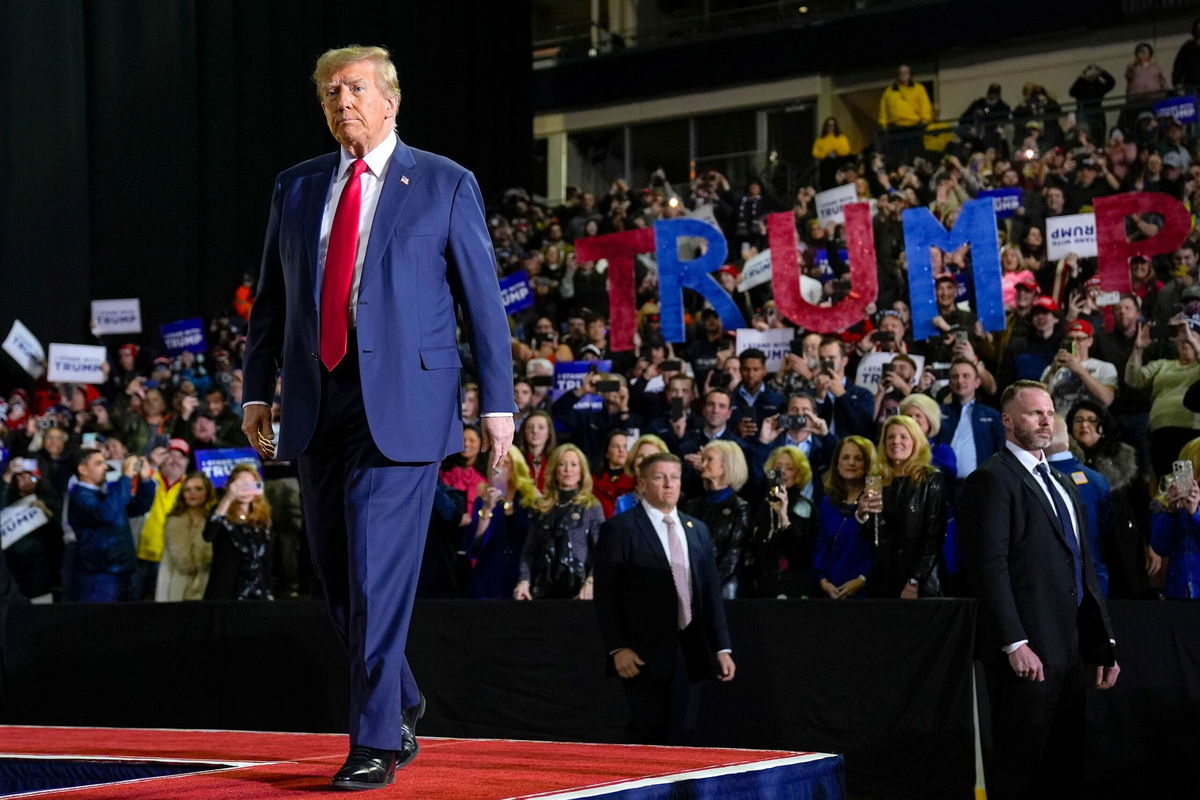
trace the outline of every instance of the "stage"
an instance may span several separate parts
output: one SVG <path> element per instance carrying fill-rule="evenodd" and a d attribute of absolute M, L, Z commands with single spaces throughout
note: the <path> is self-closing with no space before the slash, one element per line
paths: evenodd
<path fill-rule="evenodd" d="M 742 800 L 839 800 L 845 796 L 843 758 L 823 753 L 420 737 L 421 754 L 413 764 L 398 773 L 394 786 L 371 795 L 443 800 L 610 798 L 641 800 L 678 797 Z M 123 800 L 130 797 L 169 800 L 198 800 L 232 797 L 260 800 L 329 792 L 329 779 L 344 759 L 348 742 L 345 735 L 202 730 L 0 726 L 0 797 L 79 797 L 91 800 Z"/>

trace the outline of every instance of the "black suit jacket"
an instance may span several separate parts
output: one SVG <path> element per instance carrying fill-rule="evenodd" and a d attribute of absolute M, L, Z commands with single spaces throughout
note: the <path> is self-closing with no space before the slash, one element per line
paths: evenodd
<path fill-rule="evenodd" d="M 601 528 L 594 563 L 594 601 L 607 654 L 622 648 L 632 648 L 645 663 L 641 670 L 650 677 L 667 677 L 674 662 L 673 648 L 682 645 L 690 679 L 698 680 L 717 676 L 716 652 L 731 648 L 711 541 L 705 523 L 679 512 L 689 551 L 693 618 L 684 632 L 678 631 L 676 594 L 668 557 L 641 503 L 607 521 Z M 615 674 L 612 656 L 606 657 L 607 674 Z"/>
<path fill-rule="evenodd" d="M 1069 664 L 1072 636 L 1078 631 L 1080 650 L 1085 662 L 1097 665 L 1113 665 L 1115 658 L 1111 626 L 1089 554 L 1086 530 L 1080 530 L 1079 542 L 1083 563 L 1084 598 L 1077 607 L 1073 556 L 1055 512 L 1037 480 L 1005 446 L 965 480 L 959 501 L 960 538 L 966 572 L 978 600 L 978 656 L 986 662 L 1004 657 L 1002 647 L 1024 639 L 1045 664 L 1063 668 Z M 1050 474 L 1071 496 L 1079 526 L 1087 524 L 1075 487 L 1052 469 Z"/>

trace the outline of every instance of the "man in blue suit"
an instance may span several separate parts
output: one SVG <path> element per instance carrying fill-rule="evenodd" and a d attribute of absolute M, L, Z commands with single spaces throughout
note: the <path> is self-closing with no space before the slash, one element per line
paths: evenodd
<path fill-rule="evenodd" d="M 250 323 L 244 366 L 244 432 L 263 456 L 272 454 L 270 411 L 278 371 L 283 371 L 282 416 L 277 458 L 297 461 L 312 555 L 335 628 L 350 652 L 350 756 L 332 781 L 336 789 L 369 789 L 392 783 L 395 769 L 416 757 L 415 725 L 425 705 L 403 654 L 441 459 L 463 449 L 456 311 L 461 311 L 478 366 L 484 440 L 493 468 L 511 444 L 513 403 L 510 341 L 479 189 L 471 173 L 447 159 L 406 146 L 393 131 L 400 93 L 394 65 L 383 48 L 354 46 L 324 53 L 313 75 L 327 122 L 340 149 L 286 170 L 276 178 L 257 296 Z"/>
<path fill-rule="evenodd" d="M 949 377 L 949 386 L 955 401 L 942 407 L 943 421 L 935 441 L 949 445 L 954 450 L 957 464 L 957 479 L 963 480 L 994 454 L 1004 448 L 1005 430 L 1000 412 L 977 402 L 977 395 L 981 382 L 978 369 L 971 360 L 959 358 L 952 361 Z"/>

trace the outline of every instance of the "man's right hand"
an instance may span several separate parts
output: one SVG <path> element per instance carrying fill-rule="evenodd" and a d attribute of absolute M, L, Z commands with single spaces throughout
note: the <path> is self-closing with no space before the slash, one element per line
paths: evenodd
<path fill-rule="evenodd" d="M 1041 660 L 1027 644 L 1023 644 L 1007 656 L 1009 663 L 1017 677 L 1030 682 L 1045 682 L 1044 672 Z"/>
<path fill-rule="evenodd" d="M 617 651 L 613 654 L 614 665 L 618 674 L 621 678 L 628 679 L 636 676 L 641 673 L 639 667 L 644 665 L 645 662 L 640 659 L 636 652 L 628 648 L 624 648 Z"/>
<path fill-rule="evenodd" d="M 140 468 L 139 461 L 142 460 L 140 456 L 134 455 L 129 455 L 123 460 L 121 470 L 123 476 L 132 479 L 138 472 Z"/>
<path fill-rule="evenodd" d="M 242 426 L 242 430 L 249 443 L 263 460 L 271 460 L 275 457 L 274 434 L 271 423 L 271 406 L 254 404 L 245 406 Z"/>

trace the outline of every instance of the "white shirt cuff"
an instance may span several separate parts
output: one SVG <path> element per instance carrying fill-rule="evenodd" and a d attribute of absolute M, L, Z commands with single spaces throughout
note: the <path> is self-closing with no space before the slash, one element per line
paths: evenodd
<path fill-rule="evenodd" d="M 499 417 L 507 417 L 511 418 L 514 415 L 510 412 L 488 412 L 480 414 L 482 418 Z"/>
<path fill-rule="evenodd" d="M 1002 648 L 1003 652 L 1009 655 L 1023 645 L 1028 644 L 1028 640 L 1026 638 L 1025 640 L 1021 640 L 1006 646 Z"/>
<path fill-rule="evenodd" d="M 271 404 L 264 401 L 247 401 L 242 404 L 243 409 L 250 406 L 257 405 L 266 406 L 270 407 Z"/>

